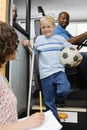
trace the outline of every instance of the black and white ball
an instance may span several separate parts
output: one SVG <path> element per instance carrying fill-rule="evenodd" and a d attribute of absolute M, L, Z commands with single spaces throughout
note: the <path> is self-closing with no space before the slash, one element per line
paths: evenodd
<path fill-rule="evenodd" d="M 74 67 L 78 62 L 81 56 L 80 52 L 73 46 L 69 46 L 71 47 L 67 47 L 62 50 L 60 54 L 60 60 L 63 65 L 67 68 Z"/>

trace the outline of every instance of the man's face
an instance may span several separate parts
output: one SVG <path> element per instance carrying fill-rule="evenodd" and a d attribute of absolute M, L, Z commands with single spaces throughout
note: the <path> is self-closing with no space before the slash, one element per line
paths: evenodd
<path fill-rule="evenodd" d="M 67 13 L 63 13 L 59 16 L 58 21 L 58 22 L 62 27 L 63 28 L 65 29 L 69 23 L 69 15 Z"/>
<path fill-rule="evenodd" d="M 13 5 L 12 8 L 13 13 L 12 11 L 13 19 L 14 20 L 16 20 L 17 16 L 17 10 L 16 6 Z"/>

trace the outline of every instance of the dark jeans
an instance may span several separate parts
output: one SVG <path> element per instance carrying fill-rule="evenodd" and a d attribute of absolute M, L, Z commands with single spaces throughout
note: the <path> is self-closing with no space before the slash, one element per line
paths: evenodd
<path fill-rule="evenodd" d="M 59 120 L 57 111 L 55 103 L 55 99 L 56 99 L 60 102 L 64 101 L 71 91 L 71 87 L 69 81 L 68 82 L 67 77 L 65 73 L 63 72 L 60 72 L 56 73 L 41 80 L 42 88 L 44 102 L 46 106 L 46 109 L 49 110 L 49 109 L 52 110 L 52 111 L 54 115 L 57 119 L 58 120 Z"/>

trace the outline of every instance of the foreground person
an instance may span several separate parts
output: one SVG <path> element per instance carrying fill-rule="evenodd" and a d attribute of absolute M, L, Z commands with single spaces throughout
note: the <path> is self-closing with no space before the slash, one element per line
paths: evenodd
<path fill-rule="evenodd" d="M 13 28 L 8 24 L 1 22 L 0 23 L 0 130 L 27 130 L 38 127 L 42 125 L 44 121 L 44 114 L 39 112 L 32 115 L 31 116 L 24 120 L 19 122 L 18 120 L 17 107 L 17 100 L 8 82 L 6 78 L 3 74 L 2 72 L 3 66 L 4 68 L 7 63 L 7 62 L 16 58 L 16 54 L 17 48 L 19 43 L 17 34 Z"/>

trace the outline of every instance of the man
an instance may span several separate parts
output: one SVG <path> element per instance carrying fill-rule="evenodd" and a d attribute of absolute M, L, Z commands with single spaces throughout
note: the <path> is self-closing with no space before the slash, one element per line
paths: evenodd
<path fill-rule="evenodd" d="M 77 36 L 73 37 L 66 29 L 67 25 L 68 26 L 70 18 L 69 14 L 66 12 L 61 12 L 58 17 L 58 24 L 55 29 L 54 32 L 54 34 L 58 34 L 62 36 L 69 42 L 72 44 L 73 44 L 77 45 L 82 43 L 83 42 L 86 37 L 87 39 L 87 31 Z"/>
<path fill-rule="evenodd" d="M 13 4 L 12 9 L 13 13 L 12 11 L 13 19 L 13 27 L 23 34 L 23 35 L 27 37 L 28 40 L 29 38 L 29 34 L 16 22 L 17 14 L 17 8 L 15 4 Z"/>
<path fill-rule="evenodd" d="M 17 15 L 17 9 L 16 5 L 13 4 L 12 9 L 13 13 L 12 11 L 13 20 L 16 21 Z"/>
<path fill-rule="evenodd" d="M 81 44 L 87 37 L 87 31 L 77 36 L 73 37 L 66 29 L 67 25 L 68 26 L 70 18 L 69 14 L 66 12 L 61 12 L 60 14 L 59 12 L 58 20 L 58 24 L 55 29 L 54 32 L 54 34 L 56 34 L 60 35 L 66 39 L 66 40 L 72 44 L 78 45 L 82 45 Z M 86 70 L 87 66 L 87 54 L 86 53 L 82 53 L 83 57 L 83 61 L 79 66 L 79 68 L 85 79 L 87 80 L 87 68 Z"/>

